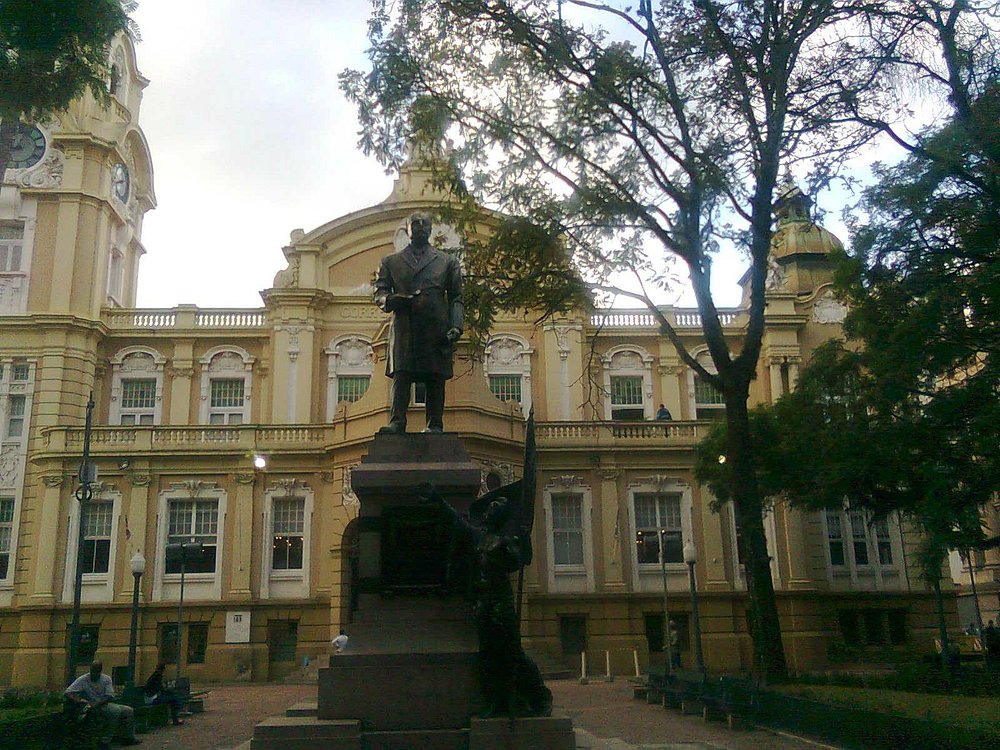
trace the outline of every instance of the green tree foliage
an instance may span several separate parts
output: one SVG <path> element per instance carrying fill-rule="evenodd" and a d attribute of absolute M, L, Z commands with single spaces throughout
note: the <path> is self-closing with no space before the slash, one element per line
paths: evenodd
<path fill-rule="evenodd" d="M 134 3 L 117 0 L 0 0 L 0 178 L 6 169 L 19 121 L 34 120 L 64 109 L 88 88 L 101 100 L 108 96 L 109 68 L 109 46 L 116 32 L 130 29 L 128 14 L 134 7 Z"/>
<path fill-rule="evenodd" d="M 781 167 L 809 171 L 812 188 L 840 173 L 844 161 L 873 137 L 893 130 L 910 94 L 899 89 L 887 68 L 916 69 L 911 79 L 925 75 L 915 63 L 928 55 L 906 41 L 931 23 L 920 13 L 942 3 L 787 0 L 776 1 L 640 0 L 635 4 L 586 0 L 404 0 L 400 3 L 375 0 L 370 25 L 372 69 L 342 73 L 341 86 L 358 107 L 361 146 L 391 168 L 400 165 L 407 139 L 431 151 L 445 134 L 454 141 L 438 173 L 439 186 L 451 192 L 446 211 L 453 223 L 474 225 L 483 205 L 536 226 L 542 248 L 560 247 L 593 292 L 627 298 L 649 308 L 685 363 L 724 394 L 727 410 L 727 481 L 744 541 L 757 668 L 773 676 L 785 673 L 784 658 L 765 541 L 746 403 L 759 355 L 764 324 L 764 285 L 772 225 L 772 201 Z M 712 259 L 721 242 L 737 242 L 750 259 L 747 327 L 741 341 L 726 340 L 710 288 Z M 520 294 L 543 288 L 547 278 L 535 268 L 530 245 L 521 245 L 507 258 L 507 244 L 470 244 L 467 262 L 487 248 L 494 268 L 505 268 L 487 303 L 531 307 L 538 298 Z M 681 283 L 685 274 L 693 289 L 713 367 L 707 369 L 692 357 L 654 296 Z M 541 309 L 559 309 L 550 296 Z"/>

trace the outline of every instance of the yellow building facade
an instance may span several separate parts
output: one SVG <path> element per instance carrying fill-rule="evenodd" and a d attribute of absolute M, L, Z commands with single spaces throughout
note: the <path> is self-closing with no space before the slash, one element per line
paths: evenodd
<path fill-rule="evenodd" d="M 86 97 L 52 122 L 33 126 L 0 190 L 0 533 L 0 685 L 59 685 L 64 674 L 77 556 L 83 557 L 81 666 L 96 654 L 109 669 L 127 664 L 133 583 L 130 561 L 140 551 L 147 561 L 140 591 L 138 674 L 147 674 L 159 660 L 177 661 L 193 680 L 280 679 L 327 652 L 329 639 L 350 625 L 361 557 L 350 474 L 387 418 L 389 384 L 383 373 L 387 320 L 372 302 L 370 280 L 380 258 L 405 244 L 408 215 L 435 205 L 427 174 L 415 159 L 404 165 L 387 200 L 291 236 L 282 268 L 257 309 L 134 308 L 143 214 L 155 206 L 151 157 L 138 122 L 143 80 L 130 44 L 122 38 L 112 49 L 117 73 L 110 108 Z M 719 396 L 687 367 L 646 310 L 579 311 L 534 327 L 530 317 L 500 317 L 482 359 L 462 349 L 447 393 L 445 429 L 459 434 L 482 471 L 484 489 L 520 476 L 526 413 L 535 408 L 539 457 L 533 565 L 526 571 L 524 637 L 533 653 L 578 664 L 580 652 L 618 671 L 661 658 L 664 602 L 677 623 L 682 660 L 692 662 L 688 571 L 680 551 L 691 540 L 699 553 L 695 573 L 707 667 L 724 672 L 751 667 L 746 590 L 731 509 L 711 510 L 712 496 L 692 478 L 693 448 L 722 410 Z M 792 669 L 803 672 L 893 651 L 929 650 L 934 627 L 934 601 L 909 564 L 916 536 L 895 518 L 875 525 L 857 511 L 804 512 L 779 503 L 764 518 L 786 651 Z M 778 204 L 764 343 L 751 400 L 768 403 L 793 387 L 814 346 L 837 334 L 845 309 L 833 298 L 827 254 L 839 241 L 810 221 L 806 196 L 789 186 Z M 88 393 L 96 404 L 91 452 L 99 473 L 79 550 L 80 508 L 76 498 Z M 694 355 L 708 363 L 696 310 L 664 308 Z M 180 565 L 165 555 L 168 543 L 203 543 L 204 555 L 185 567 L 182 627 L 177 638 Z M 737 343 L 746 323 L 737 307 L 722 314 L 725 331 Z M 440 225 L 438 243 L 456 245 L 455 233 Z M 673 419 L 653 419 L 661 403 Z"/>

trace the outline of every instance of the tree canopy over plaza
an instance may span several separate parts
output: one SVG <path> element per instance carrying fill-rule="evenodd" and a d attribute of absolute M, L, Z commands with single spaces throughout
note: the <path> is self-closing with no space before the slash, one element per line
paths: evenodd
<path fill-rule="evenodd" d="M 628 298 L 649 308 L 685 363 L 723 394 L 726 406 L 727 482 L 743 538 L 757 668 L 771 675 L 784 674 L 784 658 L 761 516 L 764 495 L 758 485 L 746 401 L 761 347 L 773 197 L 782 170 L 795 170 L 815 190 L 842 173 L 845 162 L 878 137 L 904 141 L 899 129 L 914 89 L 932 97 L 973 76 L 975 52 L 990 29 L 986 3 L 813 1 L 713 2 L 706 0 L 641 0 L 637 3 L 528 0 L 404 0 L 396 5 L 376 0 L 370 23 L 372 71 L 343 73 L 342 86 L 359 107 L 362 147 L 392 167 L 402 162 L 406 140 L 432 150 L 444 135 L 453 140 L 438 182 L 450 190 L 449 217 L 459 223 L 483 205 L 501 212 L 501 228 L 532 226 L 532 231 L 507 231 L 506 244 L 490 240 L 464 248 L 471 276 L 502 270 L 480 301 L 486 309 L 558 308 L 559 288 L 567 298 L 577 290 L 548 252 L 540 269 L 528 243 L 561 248 L 593 294 Z M 739 343 L 727 342 L 710 288 L 713 256 L 725 243 L 741 246 L 749 258 L 748 325 Z M 713 366 L 707 368 L 691 355 L 655 299 L 680 284 L 685 271 L 696 300 Z M 488 326 L 488 309 L 477 318 Z"/>

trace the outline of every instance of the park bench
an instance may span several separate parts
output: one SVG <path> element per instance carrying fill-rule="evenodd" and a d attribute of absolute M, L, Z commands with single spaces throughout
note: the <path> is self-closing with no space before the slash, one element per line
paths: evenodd
<path fill-rule="evenodd" d="M 127 685 L 123 689 L 120 698 L 116 701 L 133 708 L 137 732 L 148 732 L 153 728 L 166 726 L 169 722 L 169 706 L 165 704 L 146 705 L 143 687 Z"/>
<path fill-rule="evenodd" d="M 662 694 L 662 702 L 665 708 L 679 706 L 682 714 L 695 713 L 702 713 L 704 709 L 704 700 L 706 696 L 706 676 L 702 671 L 674 670 L 665 679 Z"/>
<path fill-rule="evenodd" d="M 757 685 L 753 682 L 738 677 L 725 676 L 718 678 L 712 702 L 712 708 L 719 711 L 724 717 L 730 729 L 743 728 L 756 713 L 759 703 Z"/>

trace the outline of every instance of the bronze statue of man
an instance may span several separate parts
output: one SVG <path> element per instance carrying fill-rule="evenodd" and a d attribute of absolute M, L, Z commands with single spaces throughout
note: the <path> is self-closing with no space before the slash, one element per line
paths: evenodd
<path fill-rule="evenodd" d="M 454 345 L 461 335 L 463 326 L 462 275 L 458 258 L 430 246 L 431 220 L 426 214 L 414 214 L 409 219 L 410 243 L 401 251 L 383 258 L 376 278 L 374 300 L 378 307 L 393 314 L 385 375 L 393 378 L 390 422 L 379 433 L 400 434 L 406 432 L 406 417 L 412 383 L 423 382 L 426 388 L 426 432 L 443 432 L 445 381 L 452 377 Z"/>

